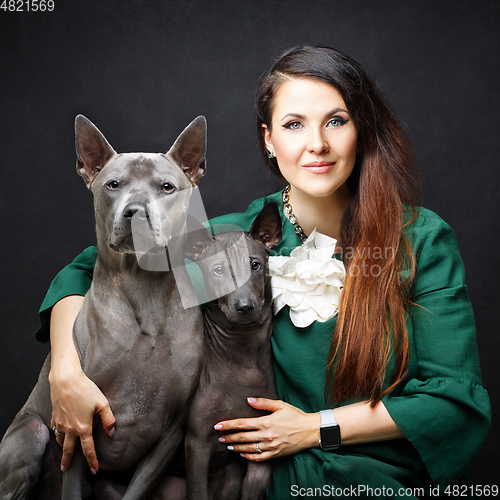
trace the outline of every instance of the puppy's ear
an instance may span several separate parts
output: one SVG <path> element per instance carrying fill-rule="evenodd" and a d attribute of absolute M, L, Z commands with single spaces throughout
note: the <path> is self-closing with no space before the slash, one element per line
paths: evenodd
<path fill-rule="evenodd" d="M 171 156 L 180 167 L 188 178 L 189 178 L 193 185 L 197 185 L 199 181 L 206 171 L 206 161 L 205 157 L 206 149 L 207 124 L 204 116 L 197 116 L 184 130 L 179 136 L 167 154 Z"/>
<path fill-rule="evenodd" d="M 274 202 L 269 202 L 264 207 L 254 221 L 249 232 L 254 239 L 261 242 L 269 251 L 276 247 L 280 242 L 282 238 L 282 224 L 279 212 L 278 205 Z"/>
<path fill-rule="evenodd" d="M 190 216 L 188 216 L 187 226 L 188 230 L 183 249 L 184 251 L 184 256 L 193 261 L 197 262 L 203 258 L 206 252 L 213 242 L 213 238 L 210 232 L 200 223 Z"/>
<path fill-rule="evenodd" d="M 83 115 L 78 115 L 75 120 L 75 140 L 77 159 L 77 171 L 83 178 L 89 189 L 94 179 L 111 157 L 116 153 L 104 136 L 94 124 Z"/>

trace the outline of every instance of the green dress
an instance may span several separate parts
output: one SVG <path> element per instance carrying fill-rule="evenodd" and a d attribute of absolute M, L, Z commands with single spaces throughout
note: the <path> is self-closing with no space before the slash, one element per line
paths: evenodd
<path fill-rule="evenodd" d="M 409 367 L 405 379 L 383 399 L 384 404 L 405 438 L 368 444 L 343 446 L 335 451 L 325 452 L 318 448 L 306 450 L 292 456 L 273 460 L 273 483 L 267 498 L 275 500 L 315 496 L 332 497 L 389 497 L 394 496 L 435 497 L 444 493 L 450 484 L 465 484 L 464 472 L 476 455 L 488 434 L 491 416 L 488 394 L 482 386 L 475 332 L 474 318 L 464 279 L 464 269 L 457 242 L 451 228 L 434 213 L 424 208 L 418 208 L 418 218 L 406 231 L 417 258 L 417 273 L 413 288 L 413 301 L 420 306 L 411 308 L 407 323 L 411 351 Z M 289 310 L 286 306 L 276 315 L 272 340 L 277 392 L 279 398 L 307 412 L 316 412 L 324 408 L 325 368 L 336 317 L 324 323 L 316 322 L 305 328 L 296 328 L 289 319 Z M 85 294 L 90 286 L 96 254 L 96 247 L 90 247 L 59 273 L 52 283 L 40 310 L 41 327 L 37 332 L 37 340 L 47 342 L 51 307 L 60 299 L 71 294 Z M 281 191 L 270 196 L 254 201 L 245 212 L 218 217 L 210 222 L 214 231 L 219 232 L 225 224 L 233 224 L 247 230 L 266 202 L 274 201 L 281 205 Z M 283 240 L 274 252 L 279 255 L 288 255 L 301 242 L 291 225 L 282 214 Z"/>

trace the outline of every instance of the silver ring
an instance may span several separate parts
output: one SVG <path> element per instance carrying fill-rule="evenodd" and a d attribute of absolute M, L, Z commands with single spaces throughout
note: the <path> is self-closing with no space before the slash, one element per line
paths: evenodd
<path fill-rule="evenodd" d="M 55 425 L 52 430 L 53 430 L 56 436 L 60 437 L 65 435 L 65 434 L 58 431 Z"/>
<path fill-rule="evenodd" d="M 259 446 L 259 443 L 256 443 L 256 450 L 259 454 L 263 452 L 262 451 Z"/>

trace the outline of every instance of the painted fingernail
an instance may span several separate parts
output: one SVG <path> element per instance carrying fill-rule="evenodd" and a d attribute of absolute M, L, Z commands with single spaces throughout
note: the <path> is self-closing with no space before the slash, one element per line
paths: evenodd
<path fill-rule="evenodd" d="M 253 397 L 249 397 L 248 399 L 247 397 L 248 402 L 255 403 L 257 402 L 257 399 Z"/>
<path fill-rule="evenodd" d="M 95 469 L 91 468 L 91 471 L 94 476 L 97 472 Z"/>
<path fill-rule="evenodd" d="M 216 424 L 214 427 L 215 430 L 219 430 L 222 429 L 222 425 L 220 424 Z"/>
<path fill-rule="evenodd" d="M 109 436 L 112 437 L 115 433 L 115 427 L 113 427 L 109 432 Z"/>
<path fill-rule="evenodd" d="M 62 472 L 66 472 L 67 470 L 67 468 L 65 466 L 61 465 L 61 470 Z"/>
<path fill-rule="evenodd" d="M 226 441 L 224 437 L 221 437 L 217 440 L 222 443 Z"/>
<path fill-rule="evenodd" d="M 244 458 L 246 458 L 245 454 L 244 453 L 240 453 L 240 456 Z"/>
<path fill-rule="evenodd" d="M 230 445 L 228 445 L 227 448 L 229 451 L 234 451 L 234 446 Z"/>

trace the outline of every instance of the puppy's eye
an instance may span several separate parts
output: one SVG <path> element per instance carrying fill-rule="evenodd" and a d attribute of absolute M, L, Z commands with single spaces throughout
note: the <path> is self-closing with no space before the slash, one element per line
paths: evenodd
<path fill-rule="evenodd" d="M 118 189 L 119 185 L 117 181 L 115 180 L 110 180 L 106 185 L 109 189 L 113 190 Z"/>
<path fill-rule="evenodd" d="M 261 269 L 262 265 L 259 261 L 252 261 L 251 265 L 251 269 L 254 271 L 257 271 Z"/>
<path fill-rule="evenodd" d="M 176 188 L 175 187 L 175 186 L 168 182 L 166 182 L 162 185 L 162 189 L 165 193 L 170 194 L 174 192 Z"/>
<path fill-rule="evenodd" d="M 224 270 L 223 266 L 219 265 L 218 265 L 213 269 L 213 273 L 217 276 L 222 276 L 224 274 Z"/>

